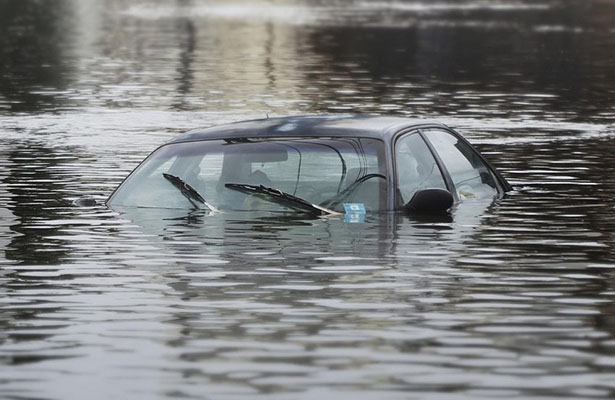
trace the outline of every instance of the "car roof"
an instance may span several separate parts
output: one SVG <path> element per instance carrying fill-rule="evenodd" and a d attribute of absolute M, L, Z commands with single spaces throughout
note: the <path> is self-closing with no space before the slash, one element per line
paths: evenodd
<path fill-rule="evenodd" d="M 178 136 L 168 143 L 174 143 L 205 140 L 222 139 L 255 138 L 306 137 L 337 137 L 341 136 L 379 138 L 385 140 L 401 130 L 427 125 L 444 127 L 443 124 L 430 120 L 399 117 L 367 115 L 343 115 L 308 115 L 268 118 L 230 123 L 207 128 L 196 129 Z"/>

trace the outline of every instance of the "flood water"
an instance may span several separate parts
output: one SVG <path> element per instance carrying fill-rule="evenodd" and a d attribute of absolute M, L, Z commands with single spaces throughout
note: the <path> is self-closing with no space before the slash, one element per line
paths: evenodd
<path fill-rule="evenodd" d="M 0 2 L 0 323 L 0 399 L 194 398 L 201 399 L 611 399 L 615 398 L 615 5 L 612 1 L 507 0 L 411 1 L 206 1 L 23 0 Z M 82 209 L 71 202 L 86 194 L 102 201 L 151 150 L 187 129 L 245 119 L 295 114 L 352 112 L 416 116 L 437 119 L 465 133 L 514 186 L 516 191 L 490 204 L 463 202 L 448 219 L 417 219 L 398 214 L 368 216 L 364 223 L 347 223 L 341 218 L 316 219 L 240 213 L 206 215 L 167 210 L 108 210 L 104 205 Z"/>

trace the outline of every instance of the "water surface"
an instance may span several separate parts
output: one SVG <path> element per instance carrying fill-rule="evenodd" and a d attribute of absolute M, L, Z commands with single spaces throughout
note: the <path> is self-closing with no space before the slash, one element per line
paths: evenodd
<path fill-rule="evenodd" d="M 356 1 L 250 2 L 25 0 L 0 4 L 0 244 L 0 397 L 20 399 L 134 398 L 289 399 L 490 399 L 613 398 L 615 394 L 615 69 L 615 6 L 609 1 Z M 343 219 L 239 213 L 213 214 L 164 210 L 78 208 L 71 202 L 85 194 L 103 201 L 131 169 L 154 148 L 187 129 L 266 115 L 344 112 L 377 113 L 435 118 L 463 131 L 516 187 L 514 193 L 492 203 L 464 202 L 446 219 L 419 219 L 397 214 L 372 215 L 362 224 L 348 224 Z"/>

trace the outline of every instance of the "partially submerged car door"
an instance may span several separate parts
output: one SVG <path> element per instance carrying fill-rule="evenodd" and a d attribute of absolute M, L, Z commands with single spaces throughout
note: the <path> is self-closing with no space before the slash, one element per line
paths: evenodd
<path fill-rule="evenodd" d="M 400 137 L 395 143 L 395 164 L 397 187 L 397 193 L 399 198 L 400 206 L 408 203 L 417 191 L 424 189 L 431 189 L 435 188 L 448 189 L 447 185 L 444 178 L 444 173 L 424 140 L 418 131 L 414 131 Z"/>
<path fill-rule="evenodd" d="M 422 128 L 403 133 L 395 139 L 394 146 L 397 196 L 396 203 L 396 209 L 403 209 L 417 192 L 427 189 L 448 190 L 455 201 L 473 198 L 492 198 L 501 194 L 510 189 L 510 185 L 502 178 L 496 172 L 469 143 L 459 135 L 442 128 Z"/>
<path fill-rule="evenodd" d="M 498 186 L 498 180 L 491 169 L 478 153 L 466 141 L 446 130 L 434 128 L 421 129 L 421 133 L 425 136 L 437 154 L 437 156 L 444 166 L 445 171 L 449 174 L 456 192 L 457 198 L 461 200 L 471 198 L 491 198 L 503 192 L 503 188 Z"/>

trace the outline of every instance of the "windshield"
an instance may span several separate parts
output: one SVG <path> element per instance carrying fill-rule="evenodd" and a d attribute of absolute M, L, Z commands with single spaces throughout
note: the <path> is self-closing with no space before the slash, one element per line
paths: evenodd
<path fill-rule="evenodd" d="M 316 205 L 323 205 L 337 211 L 343 211 L 346 203 L 361 203 L 369 211 L 377 211 L 386 207 L 386 171 L 383 142 L 377 139 L 359 138 L 315 138 L 311 139 L 241 140 L 219 140 L 179 143 L 163 146 L 156 151 L 133 172 L 110 198 L 109 206 L 180 208 L 195 208 L 200 195 L 212 208 L 223 210 L 252 210 L 285 211 L 295 209 L 281 204 L 280 199 L 273 199 L 264 191 L 252 194 L 232 189 L 234 184 L 254 185 L 273 188 Z"/>

